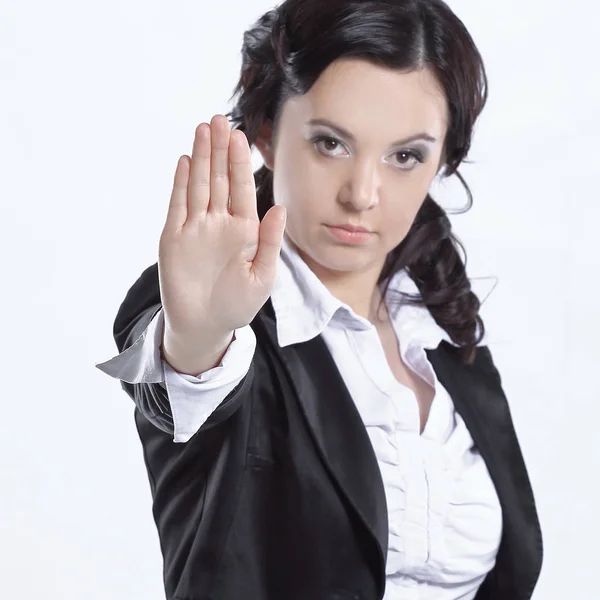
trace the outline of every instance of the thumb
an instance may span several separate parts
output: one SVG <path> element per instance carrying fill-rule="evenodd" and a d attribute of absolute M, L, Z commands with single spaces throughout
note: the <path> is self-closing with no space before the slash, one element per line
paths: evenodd
<path fill-rule="evenodd" d="M 274 281 L 276 270 L 277 261 L 280 253 L 281 245 L 287 217 L 287 210 L 284 206 L 275 205 L 269 209 L 260 223 L 258 248 L 254 259 L 252 268 L 254 275 L 266 285 L 270 285 Z"/>

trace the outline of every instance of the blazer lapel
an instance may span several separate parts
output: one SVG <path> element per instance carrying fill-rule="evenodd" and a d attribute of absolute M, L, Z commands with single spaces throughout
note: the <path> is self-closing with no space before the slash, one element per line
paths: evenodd
<path fill-rule="evenodd" d="M 478 348 L 477 356 L 473 365 L 465 365 L 453 356 L 450 344 L 444 341 L 435 350 L 425 350 L 440 381 L 453 400 L 456 409 L 463 419 L 487 467 L 495 486 L 503 510 L 503 533 L 494 575 L 495 598 L 529 599 L 540 573 L 542 560 L 542 538 L 532 490 L 511 417 L 508 402 L 501 386 L 501 378 L 493 362 L 489 348 L 484 346 Z"/>
<path fill-rule="evenodd" d="M 371 535 L 377 560 L 376 578 L 380 591 L 379 598 L 383 597 L 388 546 L 388 528 L 387 507 L 383 482 L 375 453 L 363 421 L 330 353 L 320 335 L 303 343 L 280 348 L 278 344 L 273 309 L 269 298 L 262 313 L 269 316 L 261 321 L 266 327 L 268 336 L 282 358 L 294 388 L 300 407 L 324 464 L 335 482 Z"/>

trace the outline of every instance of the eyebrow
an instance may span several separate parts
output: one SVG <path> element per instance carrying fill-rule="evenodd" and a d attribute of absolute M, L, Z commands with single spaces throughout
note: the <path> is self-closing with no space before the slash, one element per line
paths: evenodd
<path fill-rule="evenodd" d="M 327 119 L 319 118 L 308 120 L 307 125 L 312 126 L 317 126 L 319 125 L 328 127 L 333 130 L 336 134 L 353 142 L 357 142 L 355 136 L 340 126 L 333 123 Z M 406 144 L 418 140 L 423 140 L 431 142 L 436 142 L 438 139 L 425 132 L 421 132 L 410 136 L 404 139 L 398 140 L 391 145 L 393 146 Z"/>

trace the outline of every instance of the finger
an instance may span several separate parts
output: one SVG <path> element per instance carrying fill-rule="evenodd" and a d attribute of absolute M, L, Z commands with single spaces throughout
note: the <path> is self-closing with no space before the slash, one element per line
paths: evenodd
<path fill-rule="evenodd" d="M 210 198 L 211 129 L 208 123 L 201 123 L 196 129 L 191 162 L 189 183 L 187 188 L 188 216 L 189 219 L 196 219 L 204 215 L 208 209 Z"/>
<path fill-rule="evenodd" d="M 227 119 L 224 115 L 215 115 L 211 121 L 211 164 L 210 187 L 210 199 L 209 210 L 217 212 L 227 212 L 229 195 L 229 146 L 230 134 L 229 123 Z"/>
<path fill-rule="evenodd" d="M 287 210 L 281 206 L 277 205 L 270 208 L 265 215 L 260 225 L 259 234 L 259 243 L 256 255 L 253 261 L 252 270 L 255 276 L 267 287 L 272 285 L 275 279 L 277 262 L 280 254 L 281 244 L 287 216 Z"/>
<path fill-rule="evenodd" d="M 165 228 L 176 230 L 180 230 L 187 218 L 188 211 L 187 202 L 187 193 L 189 173 L 189 157 L 182 155 L 178 161 L 174 178 L 174 182 L 169 204 L 166 221 Z"/>
<path fill-rule="evenodd" d="M 252 164 L 251 159 L 251 152 L 245 134 L 238 130 L 233 130 L 230 135 L 229 155 L 229 159 L 231 170 L 230 179 L 231 213 L 247 219 L 258 218 L 256 200 L 256 190 Z"/>

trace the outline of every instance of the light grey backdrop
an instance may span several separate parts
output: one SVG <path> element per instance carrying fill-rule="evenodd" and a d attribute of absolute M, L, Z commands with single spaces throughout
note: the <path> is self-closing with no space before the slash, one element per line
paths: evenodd
<path fill-rule="evenodd" d="M 93 366 L 117 353 L 111 334 L 114 315 L 128 288 L 146 267 L 155 262 L 177 160 L 182 153 L 190 154 L 195 126 L 230 107 L 228 99 L 239 74 L 242 32 L 273 3 L 266 0 L 96 2 L 3 0 L 0 4 L 0 210 L 3 393 L 0 426 L 0 586 L 2 598 L 61 600 L 158 600 L 163 598 L 160 550 L 151 512 L 150 491 L 132 415 L 133 404 L 118 384 Z M 598 425 L 600 420 L 598 291 L 600 201 L 598 193 L 600 83 L 597 68 L 600 7 L 595 0 L 450 0 L 450 4 L 470 30 L 486 61 L 491 97 L 476 132 L 470 163 L 461 169 L 475 196 L 471 212 L 451 218 L 468 251 L 468 271 L 482 299 L 499 280 L 482 311 L 534 486 L 545 538 L 545 563 L 535 600 L 599 600 L 597 567 L 600 520 Z M 440 189 L 436 198 L 446 207 L 458 207 L 466 200 L 456 179 Z"/>

